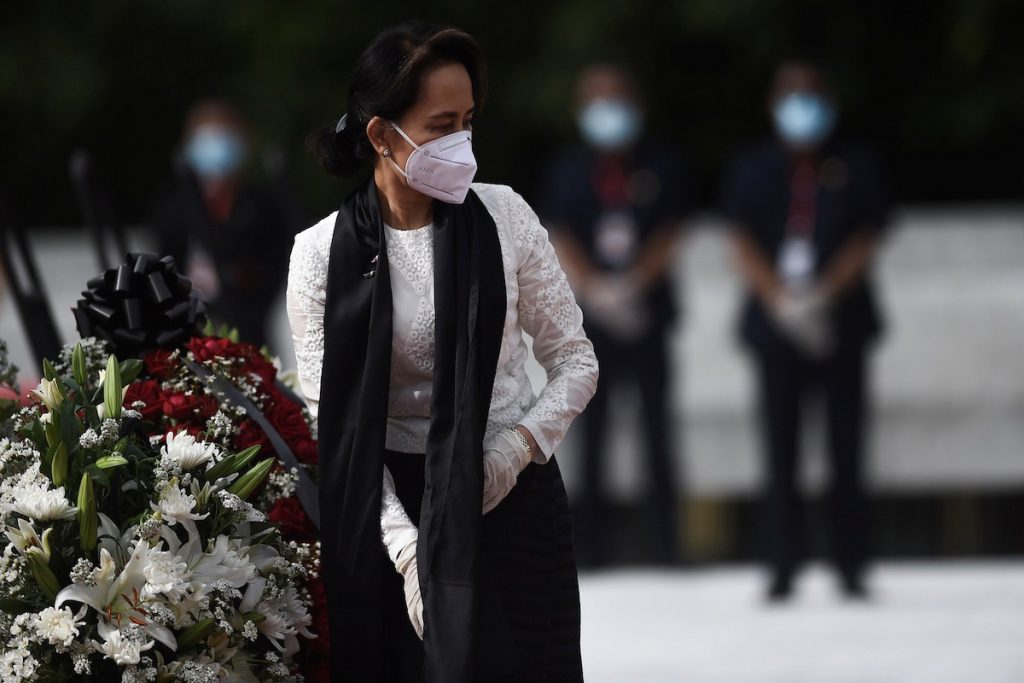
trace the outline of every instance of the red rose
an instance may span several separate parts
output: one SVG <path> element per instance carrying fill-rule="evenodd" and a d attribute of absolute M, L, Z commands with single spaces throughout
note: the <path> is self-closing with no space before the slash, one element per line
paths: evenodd
<path fill-rule="evenodd" d="M 140 411 L 144 419 L 159 422 L 162 415 L 164 398 L 159 381 L 151 379 L 133 382 L 128 386 L 123 405 L 129 407 L 135 401 L 140 400 L 147 404 Z"/>
<path fill-rule="evenodd" d="M 319 455 L 317 442 L 309 438 L 301 439 L 294 443 L 289 444 L 298 460 L 303 463 L 314 464 L 318 462 Z"/>
<path fill-rule="evenodd" d="M 217 412 L 220 406 L 219 400 L 213 394 L 205 393 L 198 397 L 197 401 L 200 414 L 203 418 L 209 418 Z"/>
<path fill-rule="evenodd" d="M 174 419 L 181 421 L 186 421 L 194 419 L 193 410 L 199 407 L 199 398 L 194 392 L 190 394 L 178 393 L 169 394 L 164 397 L 162 408 L 165 415 Z"/>
<path fill-rule="evenodd" d="M 262 452 L 269 449 L 269 441 L 258 424 L 251 420 L 246 419 L 239 425 L 240 429 L 239 433 L 235 438 L 235 448 L 239 450 L 243 449 L 258 443 L 263 446 Z"/>
<path fill-rule="evenodd" d="M 244 362 L 243 367 L 245 371 L 254 373 L 261 377 L 264 386 L 267 391 L 273 390 L 276 379 L 277 371 L 273 364 L 267 360 L 256 346 L 250 343 L 242 342 L 236 346 L 236 350 L 238 357 L 242 358 Z"/>
<path fill-rule="evenodd" d="M 228 338 L 208 337 L 192 337 L 186 345 L 186 348 L 192 352 L 198 361 L 203 362 L 216 358 L 223 358 L 234 357 L 238 355 L 234 350 L 234 345 Z"/>
<path fill-rule="evenodd" d="M 269 404 L 264 412 L 266 417 L 279 433 L 284 440 L 290 444 L 295 443 L 302 439 L 310 439 L 310 433 L 309 428 L 303 415 L 301 406 L 287 399 L 283 399 Z"/>
<path fill-rule="evenodd" d="M 308 541 L 313 541 L 316 537 L 316 531 L 307 515 L 296 497 L 289 496 L 277 499 L 268 514 L 268 518 L 280 527 L 283 535 L 289 539 Z"/>
<path fill-rule="evenodd" d="M 166 379 L 173 377 L 177 369 L 177 361 L 171 359 L 171 352 L 158 348 L 143 353 L 143 359 L 146 371 L 149 375 Z"/>

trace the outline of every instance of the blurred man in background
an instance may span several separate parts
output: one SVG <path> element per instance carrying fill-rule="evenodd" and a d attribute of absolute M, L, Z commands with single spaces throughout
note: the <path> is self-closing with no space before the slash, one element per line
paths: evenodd
<path fill-rule="evenodd" d="M 672 371 L 667 358 L 666 333 L 678 314 L 668 277 L 684 219 L 691 210 L 691 189 L 678 158 L 668 145 L 643 138 L 643 107 L 632 76 L 619 66 L 601 63 L 584 69 L 577 86 L 577 118 L 584 145 L 566 151 L 553 161 L 546 176 L 541 212 L 584 314 L 587 330 L 601 364 L 601 383 L 581 419 L 584 433 L 583 480 L 575 517 L 579 562 L 586 566 L 599 566 L 608 560 L 607 534 L 609 530 L 602 469 L 609 441 L 606 427 L 612 422 L 607 412 L 609 392 L 632 382 L 640 390 L 649 493 L 646 499 L 649 559 L 659 563 L 675 563 L 679 558 L 677 482 L 668 413 L 669 387 Z"/>
<path fill-rule="evenodd" d="M 254 181 L 246 173 L 250 143 L 246 124 L 240 114 L 226 102 L 214 99 L 197 102 L 186 115 L 181 153 L 174 184 L 158 198 L 153 218 L 160 253 L 173 255 L 178 266 L 209 299 L 211 320 L 216 324 L 225 322 L 239 330 L 239 339 L 259 345 L 266 344 L 269 303 L 280 291 L 286 274 L 288 249 L 296 229 L 291 205 L 276 187 Z"/>
<path fill-rule="evenodd" d="M 763 537 L 772 574 L 766 597 L 775 601 L 788 598 L 803 548 L 798 493 L 798 453 L 802 399 L 813 386 L 823 389 L 831 470 L 832 549 L 844 593 L 855 598 L 867 596 L 863 576 L 869 550 L 869 511 L 862 478 L 867 399 L 866 356 L 882 329 L 869 269 L 890 213 L 890 187 L 882 165 L 865 146 L 833 135 L 838 112 L 836 101 L 815 61 L 787 60 L 777 68 L 767 104 L 774 124 L 775 137 L 738 156 L 724 185 L 724 210 L 732 225 L 731 238 L 747 293 L 740 320 L 740 337 L 751 353 L 757 376 L 762 445 L 767 464 Z"/>

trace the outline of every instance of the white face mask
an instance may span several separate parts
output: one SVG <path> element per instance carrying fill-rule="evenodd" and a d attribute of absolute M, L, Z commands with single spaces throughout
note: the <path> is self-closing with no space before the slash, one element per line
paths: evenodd
<path fill-rule="evenodd" d="M 415 150 L 409 155 L 403 170 L 390 155 L 389 160 L 406 179 L 409 186 L 424 194 L 449 203 L 460 204 L 464 201 L 476 172 L 477 166 L 471 143 L 471 131 L 458 131 L 431 141 L 421 146 L 414 143 L 398 125 L 388 121 Z"/>

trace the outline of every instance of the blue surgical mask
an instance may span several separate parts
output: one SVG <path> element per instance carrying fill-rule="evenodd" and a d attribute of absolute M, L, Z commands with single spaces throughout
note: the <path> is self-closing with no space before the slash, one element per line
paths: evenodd
<path fill-rule="evenodd" d="M 788 144 L 801 148 L 814 147 L 827 138 L 834 128 L 837 112 L 833 102 L 820 94 L 808 92 L 792 92 L 780 98 L 775 102 L 772 113 L 777 134 Z"/>
<path fill-rule="evenodd" d="M 630 145 L 637 139 L 641 130 L 641 115 L 638 108 L 627 100 L 615 98 L 603 98 L 594 100 L 582 108 L 578 116 L 578 124 L 585 141 L 599 149 L 605 150 L 622 148 Z"/>
<path fill-rule="evenodd" d="M 198 128 L 185 145 L 185 155 L 188 162 L 199 176 L 204 179 L 224 177 L 231 174 L 241 167 L 246 155 L 245 144 L 239 135 L 233 131 L 219 126 L 206 126 Z"/>

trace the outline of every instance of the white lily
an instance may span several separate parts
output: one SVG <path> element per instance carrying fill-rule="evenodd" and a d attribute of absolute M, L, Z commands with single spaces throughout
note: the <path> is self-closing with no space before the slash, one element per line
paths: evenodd
<path fill-rule="evenodd" d="M 138 524 L 129 525 L 122 533 L 115 522 L 103 512 L 98 512 L 99 521 L 98 542 L 100 546 L 106 548 L 114 559 L 117 565 L 122 566 L 127 563 L 131 554 Z"/>
<path fill-rule="evenodd" d="M 31 553 L 38 553 L 49 563 L 51 552 L 49 537 L 52 532 L 52 528 L 47 528 L 40 538 L 31 522 L 24 519 L 18 518 L 18 529 L 10 526 L 5 527 L 5 534 L 18 551 L 27 556 Z"/>
<path fill-rule="evenodd" d="M 257 577 L 250 584 L 239 606 L 239 612 L 255 611 L 265 617 L 256 626 L 286 658 L 299 651 L 298 634 L 308 638 L 316 638 L 315 634 L 308 629 L 312 619 L 301 600 L 294 586 L 287 585 L 278 597 L 272 600 L 261 600 L 267 581 L 262 577 Z"/>
<path fill-rule="evenodd" d="M 121 666 L 125 666 L 138 664 L 141 659 L 141 653 L 152 648 L 156 644 L 152 639 L 142 644 L 135 638 L 128 636 L 119 628 L 101 619 L 98 623 L 97 628 L 99 635 L 105 640 L 102 644 L 94 640 L 91 641 L 96 650 L 103 653 L 117 664 Z"/>
<path fill-rule="evenodd" d="M 56 379 L 50 380 L 43 378 L 37 387 L 30 392 L 34 394 L 46 405 L 49 410 L 53 411 L 58 410 L 64 399 L 64 396 Z"/>
<path fill-rule="evenodd" d="M 100 546 L 100 567 L 92 574 L 96 585 L 73 584 L 62 589 L 56 597 L 54 606 L 58 607 L 70 600 L 86 604 L 101 614 L 100 624 L 107 618 L 119 624 L 129 621 L 140 625 L 147 634 L 176 651 L 177 646 L 175 636 L 167 627 L 149 620 L 147 614 L 137 608 L 144 607 L 141 592 L 147 581 L 144 570 L 149 547 L 145 541 L 138 540 L 128 561 L 121 572 L 117 573 L 115 562 L 105 547 Z"/>

